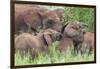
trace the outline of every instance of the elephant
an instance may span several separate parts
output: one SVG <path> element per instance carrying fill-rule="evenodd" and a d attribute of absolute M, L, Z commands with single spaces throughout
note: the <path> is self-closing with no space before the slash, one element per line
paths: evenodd
<path fill-rule="evenodd" d="M 60 32 L 63 25 L 63 21 L 62 18 L 63 20 L 64 9 L 60 9 L 58 8 L 53 10 L 47 11 L 41 14 L 43 19 L 43 28 L 44 30 L 50 28 L 55 30 L 59 32 Z"/>
<path fill-rule="evenodd" d="M 16 6 L 15 4 L 15 16 L 14 14 L 15 18 L 15 33 L 19 33 L 18 34 L 21 32 L 31 32 L 31 31 L 35 33 L 35 34 L 39 32 L 40 30 L 41 29 L 46 30 L 44 29 L 50 28 L 55 30 L 58 31 L 61 29 L 62 23 L 61 21 L 60 21 L 62 17 L 61 17 L 63 13 L 63 11 L 62 13 L 63 9 L 58 9 L 60 10 L 54 9 L 55 10 L 50 10 L 46 7 L 37 5 L 28 5 L 24 4 L 24 5 L 17 4 Z"/>
<path fill-rule="evenodd" d="M 71 22 L 67 22 L 63 27 L 61 32 L 62 34 L 62 35 L 59 46 L 59 50 L 62 52 L 68 51 L 67 50 L 68 46 L 69 48 L 73 46 L 74 48 L 74 54 L 78 54 L 76 53 L 77 49 L 77 45 L 82 42 L 84 37 L 83 38 L 83 33 L 82 28 L 83 30 L 83 25 L 78 21 L 69 21 Z"/>
<path fill-rule="evenodd" d="M 42 27 L 41 21 L 42 23 L 42 19 L 39 13 L 42 12 L 49 10 L 48 9 L 44 7 L 41 7 L 41 8 L 37 5 L 31 5 L 23 4 L 25 5 L 19 4 L 15 4 L 15 15 L 14 13 L 15 19 L 15 33 L 19 33 L 18 34 L 21 32 L 30 32 L 30 30 L 35 31 L 33 32 L 37 32 L 37 30 L 38 30 L 41 25 Z"/>
<path fill-rule="evenodd" d="M 80 46 L 79 51 L 81 54 L 81 55 L 86 54 L 90 55 L 91 54 L 94 52 L 94 33 L 90 32 L 84 32 L 84 38 L 83 42 L 79 44 L 79 48 Z"/>
<path fill-rule="evenodd" d="M 35 36 L 31 34 L 27 33 L 23 33 L 19 35 L 15 38 L 15 50 L 19 51 L 22 57 L 23 56 L 27 54 L 28 52 L 32 58 L 36 57 L 38 54 L 42 52 L 46 54 L 48 53 L 48 46 L 52 44 L 52 42 L 56 41 L 59 37 L 60 35 L 61 37 L 61 33 L 51 29 L 46 29 L 48 30 L 45 30 L 39 33 Z"/>

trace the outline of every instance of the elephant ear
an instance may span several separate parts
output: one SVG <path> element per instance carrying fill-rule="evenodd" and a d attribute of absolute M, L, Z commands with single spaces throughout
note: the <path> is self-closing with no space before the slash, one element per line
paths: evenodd
<path fill-rule="evenodd" d="M 64 34 L 69 37 L 72 38 L 78 36 L 79 36 L 79 31 L 69 27 L 66 27 L 64 31 Z"/>
<path fill-rule="evenodd" d="M 50 34 L 44 33 L 43 37 L 47 45 L 47 46 L 51 44 L 52 43 L 52 39 Z"/>
<path fill-rule="evenodd" d="M 69 23 L 68 23 L 64 24 L 64 25 L 61 29 L 61 30 L 62 35 L 65 29 Z"/>

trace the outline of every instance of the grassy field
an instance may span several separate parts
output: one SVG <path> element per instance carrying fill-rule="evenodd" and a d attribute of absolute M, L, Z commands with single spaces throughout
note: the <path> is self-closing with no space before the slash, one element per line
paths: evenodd
<path fill-rule="evenodd" d="M 89 56 L 86 54 L 82 56 L 80 54 L 75 56 L 76 55 L 74 55 L 71 53 L 73 50 L 71 47 L 66 54 L 61 54 L 57 49 L 57 47 L 59 43 L 57 42 L 56 42 L 51 45 L 53 46 L 49 46 L 49 50 L 48 55 L 44 55 L 41 53 L 38 55 L 39 56 L 31 60 L 29 59 L 29 55 L 24 56 L 24 58 L 21 58 L 21 55 L 18 53 L 15 54 L 15 65 L 24 65 L 37 64 L 47 64 L 58 63 L 62 63 L 75 62 L 89 61 L 94 61 L 94 55 L 89 55 Z"/>

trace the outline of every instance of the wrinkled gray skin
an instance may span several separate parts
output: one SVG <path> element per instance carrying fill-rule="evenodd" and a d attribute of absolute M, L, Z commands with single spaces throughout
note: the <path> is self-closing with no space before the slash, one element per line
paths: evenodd
<path fill-rule="evenodd" d="M 58 37 L 62 34 L 56 31 L 51 29 L 48 29 L 44 31 L 40 33 L 36 36 L 34 36 L 28 33 L 23 33 L 16 37 L 15 40 L 15 49 L 20 52 L 20 53 L 22 56 L 22 57 L 28 53 L 29 53 L 32 58 L 33 58 L 39 54 L 39 53 L 44 52 L 45 54 L 48 53 L 48 46 L 51 44 L 53 44 L 51 43 L 57 40 L 57 38 L 60 38 Z"/>
<path fill-rule="evenodd" d="M 81 22 L 75 21 L 71 22 L 68 22 L 62 29 L 62 38 L 61 39 L 59 48 L 61 52 L 66 51 L 69 46 L 74 46 L 74 54 L 76 54 L 78 43 L 81 43 L 83 40 L 83 36 L 82 25 L 79 23 Z"/>
<path fill-rule="evenodd" d="M 44 30 L 49 28 L 53 29 L 57 31 L 60 31 L 61 30 L 62 22 L 60 20 L 63 18 L 61 17 L 63 13 L 63 9 L 48 10 L 47 7 L 36 5 L 26 5 L 16 4 L 15 7 L 15 33 L 19 33 L 18 34 L 21 32 L 32 32 L 32 31 L 36 34 L 38 32 L 42 29 Z"/>

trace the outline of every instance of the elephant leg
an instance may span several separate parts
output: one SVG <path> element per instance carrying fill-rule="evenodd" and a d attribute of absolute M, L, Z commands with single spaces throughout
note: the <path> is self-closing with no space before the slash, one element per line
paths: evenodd
<path fill-rule="evenodd" d="M 74 44 L 74 55 L 77 55 L 77 46 L 78 48 L 77 44 Z"/>
<path fill-rule="evenodd" d="M 82 48 L 81 46 L 80 51 L 81 57 L 84 53 L 83 46 Z"/>
<path fill-rule="evenodd" d="M 82 45 L 80 44 L 78 44 L 77 49 L 77 54 L 81 53 L 81 49 Z"/>
<path fill-rule="evenodd" d="M 80 49 L 79 48 L 81 56 L 85 56 L 84 55 L 86 52 L 87 48 L 87 44 L 81 44 Z"/>
<path fill-rule="evenodd" d="M 93 50 L 91 46 L 89 49 L 88 56 L 91 54 L 92 54 Z"/>
<path fill-rule="evenodd" d="M 81 55 L 83 55 L 87 54 L 88 49 L 88 45 L 87 44 L 83 44 L 81 48 Z"/>

